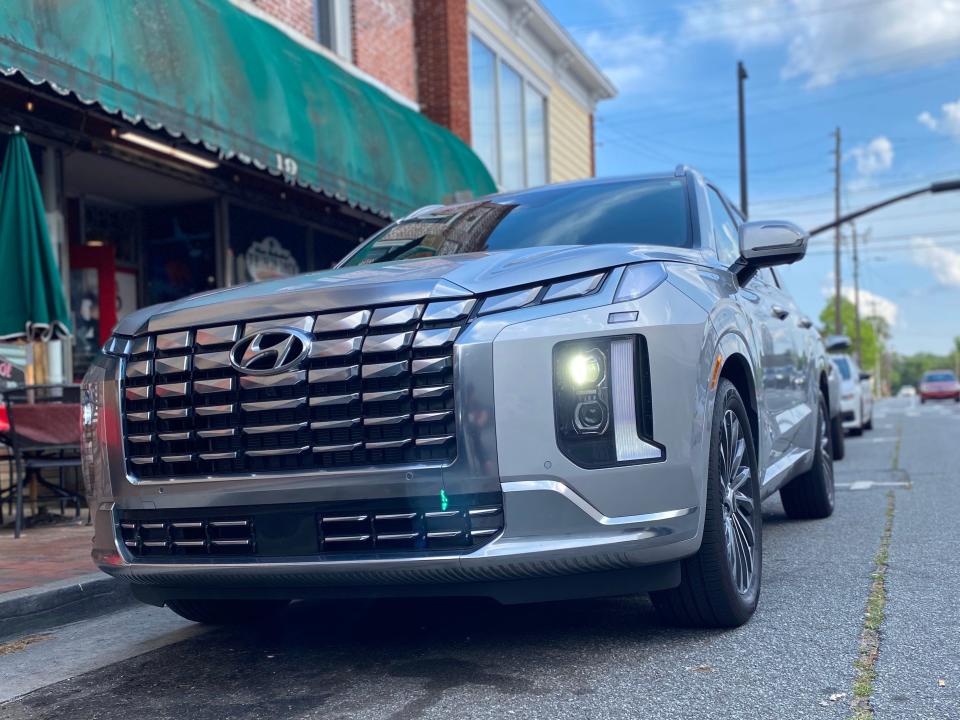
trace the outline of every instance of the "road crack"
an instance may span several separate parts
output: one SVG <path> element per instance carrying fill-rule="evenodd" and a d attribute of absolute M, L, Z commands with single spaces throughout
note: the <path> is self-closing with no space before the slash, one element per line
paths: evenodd
<path fill-rule="evenodd" d="M 877 676 L 876 666 L 880 650 L 880 632 L 884 617 L 886 598 L 886 580 L 895 509 L 895 493 L 891 489 L 887 494 L 886 519 L 878 551 L 874 559 L 874 568 L 870 592 L 868 596 L 859 646 L 858 656 L 854 663 L 855 672 L 853 684 L 853 698 L 851 702 L 852 720 L 872 720 L 875 716 L 871 701 Z M 899 439 L 894 460 L 894 470 L 898 463 Z"/>

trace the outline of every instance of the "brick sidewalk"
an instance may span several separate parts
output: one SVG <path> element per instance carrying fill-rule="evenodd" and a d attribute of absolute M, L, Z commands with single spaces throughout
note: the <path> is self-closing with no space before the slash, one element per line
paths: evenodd
<path fill-rule="evenodd" d="M 0 530 L 0 593 L 31 587 L 54 581 L 87 574 L 97 571 L 90 557 L 93 527 L 82 524 L 65 523 L 58 525 L 37 527 L 24 530 L 19 539 L 14 539 L 12 530 Z"/>

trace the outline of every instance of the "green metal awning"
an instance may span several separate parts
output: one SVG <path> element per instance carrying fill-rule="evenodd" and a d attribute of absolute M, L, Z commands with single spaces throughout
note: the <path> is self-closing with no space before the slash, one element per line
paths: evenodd
<path fill-rule="evenodd" d="M 459 138 L 326 57 L 302 45 L 276 27 L 223 0 L 69 0 L 4 0 L 0 5 L 0 72 L 21 74 L 35 84 L 45 83 L 62 94 L 70 94 L 134 122 L 200 143 L 225 158 L 234 157 L 350 203 L 379 213 L 400 216 L 419 206 L 494 192 L 495 183 L 479 158 Z"/>

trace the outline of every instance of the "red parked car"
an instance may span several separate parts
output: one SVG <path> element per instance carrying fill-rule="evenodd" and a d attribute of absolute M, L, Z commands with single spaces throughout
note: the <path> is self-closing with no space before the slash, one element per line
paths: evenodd
<path fill-rule="evenodd" d="M 960 385 L 954 372 L 947 370 L 936 370 L 925 373 L 920 384 L 920 394 L 921 404 L 929 399 L 952 399 L 956 402 L 960 402 Z"/>

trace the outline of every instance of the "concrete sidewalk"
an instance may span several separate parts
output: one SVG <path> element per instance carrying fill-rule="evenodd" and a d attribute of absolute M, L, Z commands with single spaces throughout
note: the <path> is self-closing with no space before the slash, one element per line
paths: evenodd
<path fill-rule="evenodd" d="M 0 532 L 0 639 L 49 628 L 114 610 L 133 601 L 128 587 L 97 570 L 90 558 L 93 527 L 75 523 L 61 524 L 27 529 L 15 540 L 11 529 Z"/>
<path fill-rule="evenodd" d="M 90 557 L 93 528 L 82 523 L 66 522 L 53 525 L 36 527 L 24 530 L 19 539 L 14 539 L 12 529 L 0 530 L 0 597 L 4 593 L 28 588 L 54 581 L 89 574 L 97 571 Z"/>

